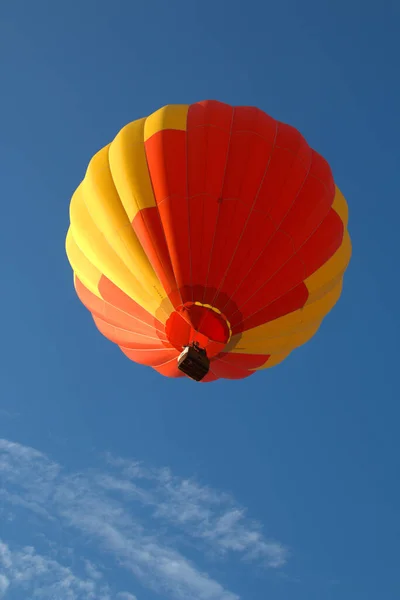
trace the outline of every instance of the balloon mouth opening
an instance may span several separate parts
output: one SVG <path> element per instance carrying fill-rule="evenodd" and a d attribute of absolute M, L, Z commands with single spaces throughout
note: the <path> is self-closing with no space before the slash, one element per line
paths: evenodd
<path fill-rule="evenodd" d="M 188 302 L 177 307 L 169 317 L 166 324 L 166 334 L 171 344 L 181 351 L 186 347 L 195 343 L 201 348 L 205 349 L 209 358 L 216 355 L 223 350 L 223 349 L 230 340 L 232 333 L 231 327 L 227 318 L 216 307 L 198 302 Z"/>

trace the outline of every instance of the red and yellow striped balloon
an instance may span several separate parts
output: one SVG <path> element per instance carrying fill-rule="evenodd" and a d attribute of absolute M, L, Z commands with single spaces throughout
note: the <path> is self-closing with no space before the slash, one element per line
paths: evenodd
<path fill-rule="evenodd" d="M 297 130 L 252 107 L 232 107 L 214 100 L 187 105 L 169 105 L 124 127 L 111 143 L 93 156 L 83 180 L 72 197 L 66 246 L 78 297 L 89 310 L 100 332 L 118 346 L 132 361 L 152 367 L 167 377 L 184 377 L 177 367 L 177 357 L 184 347 L 195 341 L 206 349 L 211 368 L 203 382 L 220 378 L 240 379 L 281 362 L 291 351 L 310 340 L 341 295 L 343 276 L 351 256 L 351 241 L 347 230 L 348 212 L 346 201 L 334 182 L 329 164 L 311 148 Z"/>

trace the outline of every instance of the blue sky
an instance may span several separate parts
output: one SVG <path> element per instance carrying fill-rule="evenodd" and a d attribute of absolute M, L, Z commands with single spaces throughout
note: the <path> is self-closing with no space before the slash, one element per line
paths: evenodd
<path fill-rule="evenodd" d="M 395 0 L 379 4 L 366 0 L 248 2 L 87 0 L 64 2 L 15 0 L 2 3 L 0 25 L 0 136 L 2 231 L 0 236 L 2 339 L 0 350 L 0 599 L 21 600 L 33 597 L 66 600 L 354 600 L 399 599 L 400 592 L 398 573 L 400 524 L 398 366 L 398 262 L 400 87 L 398 72 L 400 9 Z M 89 315 L 76 299 L 64 250 L 70 196 L 81 179 L 91 156 L 114 137 L 123 125 L 168 103 L 188 103 L 206 98 L 259 106 L 276 118 L 295 125 L 330 162 L 337 182 L 348 200 L 354 252 L 341 299 L 315 338 L 280 366 L 243 381 L 222 381 L 207 386 L 168 380 L 147 368 L 134 365 L 96 331 Z"/>

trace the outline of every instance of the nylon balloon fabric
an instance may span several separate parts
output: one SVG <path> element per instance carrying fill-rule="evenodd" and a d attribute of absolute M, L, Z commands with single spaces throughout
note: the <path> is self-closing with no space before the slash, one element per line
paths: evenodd
<path fill-rule="evenodd" d="M 187 105 L 168 105 L 147 117 L 127 124 L 109 145 L 100 150 L 90 161 L 85 177 L 73 195 L 70 206 L 70 223 L 65 246 L 73 272 L 76 292 L 102 334 L 117 345 L 130 360 L 153 368 L 166 377 L 184 377 L 176 363 L 181 350 L 195 341 L 207 351 L 211 369 L 203 381 L 243 378 L 280 363 L 295 349 L 310 340 L 341 295 L 344 274 L 351 256 L 347 203 L 335 183 L 328 162 L 308 145 L 301 133 L 255 107 L 234 107 L 213 100 Z"/>

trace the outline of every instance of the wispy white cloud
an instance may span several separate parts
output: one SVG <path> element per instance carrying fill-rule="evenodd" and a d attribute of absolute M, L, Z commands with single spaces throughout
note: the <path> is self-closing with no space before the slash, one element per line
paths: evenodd
<path fill-rule="evenodd" d="M 4 482 L 2 499 L 10 505 L 11 509 L 29 511 L 40 519 L 76 535 L 97 553 L 101 552 L 111 560 L 115 569 L 123 568 L 145 587 L 149 587 L 164 598 L 169 597 L 178 600 L 239 600 L 239 596 L 207 573 L 204 567 L 197 566 L 184 552 L 193 547 L 213 554 L 218 553 L 223 560 L 237 558 L 249 562 L 254 561 L 269 568 L 278 568 L 285 564 L 288 552 L 281 543 L 266 538 L 260 524 L 250 521 L 244 509 L 229 495 L 210 488 L 194 480 L 177 477 L 168 469 L 147 468 L 139 462 L 126 460 L 108 455 L 103 468 L 79 473 L 66 473 L 60 466 L 38 451 L 6 440 L 0 440 L 0 477 Z M 31 563 L 31 572 L 40 568 L 47 573 L 47 590 L 49 586 L 49 573 L 57 571 L 59 582 L 64 581 L 62 600 L 88 599 L 107 600 L 111 592 L 101 569 L 85 556 L 80 574 L 72 573 L 71 567 L 64 567 L 53 558 L 46 558 L 32 549 L 10 550 L 5 560 L 12 564 L 4 572 L 6 578 L 2 588 L 22 578 L 17 574 L 30 571 L 22 568 L 23 559 Z M 131 592 L 114 593 L 113 598 L 120 600 L 138 600 Z"/>
<path fill-rule="evenodd" d="M 0 574 L 0 598 L 3 598 L 9 586 L 10 582 L 8 578 L 3 574 Z"/>
<path fill-rule="evenodd" d="M 0 567 L 4 574 L 0 578 L 0 592 L 5 598 L 7 590 L 20 589 L 26 591 L 29 598 L 29 590 L 33 589 L 36 598 L 53 600 L 58 597 L 67 600 L 111 600 L 110 589 L 108 585 L 98 584 L 92 577 L 82 578 L 73 573 L 72 569 L 61 565 L 57 560 L 38 554 L 32 546 L 28 546 L 18 549 L 13 549 L 7 544 L 0 540 Z"/>
<path fill-rule="evenodd" d="M 114 460 L 108 455 L 108 463 L 120 469 L 119 478 L 114 477 L 110 489 L 130 493 L 129 487 L 135 481 L 135 489 L 141 480 L 146 480 L 146 495 L 141 498 L 147 504 L 154 507 L 153 516 L 173 524 L 190 536 L 207 542 L 213 550 L 221 553 L 232 552 L 241 555 L 244 559 L 261 561 L 266 567 L 275 568 L 282 567 L 287 561 L 288 551 L 281 543 L 266 538 L 259 523 L 249 520 L 244 509 L 238 505 L 230 495 L 212 489 L 193 480 L 174 476 L 169 469 L 146 469 L 137 462 L 130 463 L 119 458 Z"/>
<path fill-rule="evenodd" d="M 55 501 L 63 521 L 80 531 L 89 539 L 94 540 L 106 551 L 118 559 L 120 563 L 145 585 L 158 592 L 180 600 L 194 599 L 199 600 L 238 600 L 239 596 L 224 589 L 222 585 L 197 568 L 176 549 L 168 545 L 162 535 L 151 530 L 149 524 L 145 527 L 138 518 L 132 518 L 128 504 L 104 492 L 104 477 L 100 475 L 100 486 L 95 474 L 89 481 L 79 476 L 68 477 L 58 488 L 55 495 Z M 109 492 L 122 491 L 130 495 L 129 486 L 116 486 L 114 481 Z"/>
<path fill-rule="evenodd" d="M 103 574 L 99 570 L 90 560 L 86 559 L 84 560 L 85 566 L 85 570 L 87 574 L 88 577 L 93 580 L 99 580 L 103 578 Z"/>

